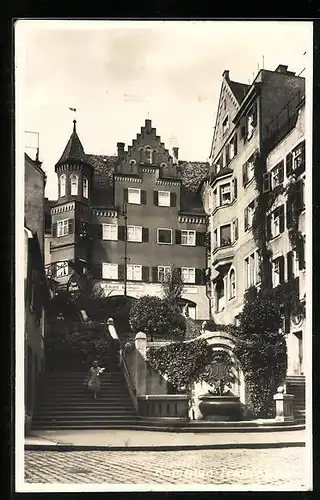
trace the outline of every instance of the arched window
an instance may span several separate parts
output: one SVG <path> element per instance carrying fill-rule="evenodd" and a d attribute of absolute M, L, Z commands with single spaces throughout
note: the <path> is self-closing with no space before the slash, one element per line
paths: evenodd
<path fill-rule="evenodd" d="M 70 177 L 71 189 L 71 195 L 78 195 L 78 176 L 74 174 L 73 173 Z"/>
<path fill-rule="evenodd" d="M 145 162 L 149 164 L 152 164 L 152 160 L 153 154 L 151 148 L 147 147 L 145 150 Z"/>
<path fill-rule="evenodd" d="M 221 278 L 217 281 L 215 290 L 216 296 L 216 312 L 221 312 L 224 308 L 225 299 L 224 301 L 225 295 L 224 286 L 224 282 L 223 278 Z"/>
<path fill-rule="evenodd" d="M 88 180 L 85 176 L 83 179 L 83 197 L 88 198 L 89 190 Z"/>
<path fill-rule="evenodd" d="M 233 268 L 230 272 L 229 277 L 229 299 L 231 299 L 235 297 L 236 293 L 236 283 L 235 272 Z"/>
<path fill-rule="evenodd" d="M 64 174 L 63 173 L 60 177 L 59 181 L 60 187 L 60 197 L 62 197 L 66 195 L 66 175 Z"/>

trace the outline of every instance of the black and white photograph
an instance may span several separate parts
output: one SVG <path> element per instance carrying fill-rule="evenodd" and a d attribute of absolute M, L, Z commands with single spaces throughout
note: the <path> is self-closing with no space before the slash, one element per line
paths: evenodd
<path fill-rule="evenodd" d="M 313 489 L 312 438 L 312 141 L 313 23 L 309 21 L 181 20 L 71 20 L 19 19 L 14 24 L 15 64 L 15 265 L 16 271 L 15 488 L 17 492 L 212 491 L 309 491 Z"/>

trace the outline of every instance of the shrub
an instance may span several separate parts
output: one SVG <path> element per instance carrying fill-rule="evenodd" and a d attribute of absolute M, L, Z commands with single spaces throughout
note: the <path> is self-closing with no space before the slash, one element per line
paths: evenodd
<path fill-rule="evenodd" d="M 171 331 L 176 330 L 172 323 L 174 317 L 176 312 L 169 302 L 158 297 L 147 295 L 140 298 L 135 302 L 133 304 L 130 311 L 129 321 L 131 327 L 135 333 L 142 331 L 152 340 L 156 337 L 165 337 L 169 335 Z"/>

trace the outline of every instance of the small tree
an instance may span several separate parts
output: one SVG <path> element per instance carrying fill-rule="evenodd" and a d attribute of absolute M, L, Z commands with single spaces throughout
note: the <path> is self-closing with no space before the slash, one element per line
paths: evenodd
<path fill-rule="evenodd" d="M 153 341 L 154 337 L 165 336 L 172 330 L 172 321 L 175 311 L 169 302 L 158 297 L 146 295 L 140 298 L 135 302 L 133 304 L 130 311 L 129 322 L 132 329 L 135 333 L 142 331 L 152 339 Z"/>
<path fill-rule="evenodd" d="M 181 274 L 180 269 L 174 265 L 170 265 L 170 267 L 165 274 L 162 284 L 162 290 L 165 301 L 166 300 L 177 310 L 179 303 L 179 299 L 181 298 L 184 288 L 184 283 Z"/>

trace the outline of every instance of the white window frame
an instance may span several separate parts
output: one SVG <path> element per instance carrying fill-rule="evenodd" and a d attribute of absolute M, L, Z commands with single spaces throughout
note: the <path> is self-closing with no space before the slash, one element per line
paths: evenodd
<path fill-rule="evenodd" d="M 60 195 L 60 197 L 62 197 L 66 195 L 66 175 L 64 174 L 62 174 L 59 179 Z"/>
<path fill-rule="evenodd" d="M 220 197 L 220 206 L 222 206 L 229 205 L 232 201 L 231 182 L 230 182 L 220 185 L 219 191 Z M 229 199 L 225 200 L 223 199 L 223 195 L 227 193 L 230 195 Z M 223 188 L 227 188 L 230 189 L 226 191 L 226 193 L 223 193 Z"/>
<path fill-rule="evenodd" d="M 168 245 L 172 245 L 172 229 L 168 228 L 157 228 L 157 243 L 160 244 Z M 171 241 L 170 243 L 164 242 L 160 242 L 159 239 L 159 232 L 160 230 L 169 231 L 170 231 L 171 235 Z"/>
<path fill-rule="evenodd" d="M 141 203 L 141 189 L 137 188 L 128 188 L 128 203 L 132 204 L 136 204 L 140 205 Z M 136 196 L 138 197 L 138 201 L 137 202 L 135 197 L 132 198 L 132 196 Z"/>
<path fill-rule="evenodd" d="M 78 175 L 74 174 L 73 173 L 70 177 L 70 194 L 73 196 L 77 196 L 78 194 L 78 189 L 79 179 Z M 75 181 L 75 182 L 72 181 L 76 180 Z"/>
<path fill-rule="evenodd" d="M 248 221 L 248 229 L 252 228 L 253 219 L 254 215 L 255 207 L 255 201 L 253 201 L 248 205 L 247 209 Z"/>
<path fill-rule="evenodd" d="M 64 220 L 57 221 L 57 237 L 60 237 L 65 236 L 69 234 L 69 219 L 62 219 Z"/>
<path fill-rule="evenodd" d="M 171 195 L 170 191 L 158 191 L 158 206 L 170 207 L 171 205 Z"/>
<path fill-rule="evenodd" d="M 56 262 L 56 277 L 60 277 L 67 276 L 69 273 L 69 266 L 68 261 L 59 261 L 61 262 Z"/>
<path fill-rule="evenodd" d="M 161 276 L 160 276 L 163 271 L 163 276 L 164 278 L 167 272 L 168 273 L 170 270 L 170 266 L 158 266 L 158 281 L 161 282 L 163 281 L 163 278 L 161 280 Z"/>
<path fill-rule="evenodd" d="M 83 177 L 83 197 L 88 199 L 89 195 L 89 182 L 87 178 L 85 177 Z"/>
<path fill-rule="evenodd" d="M 250 157 L 248 161 L 247 162 L 246 166 L 247 172 L 247 183 L 249 183 L 254 177 L 254 160 Z"/>
<path fill-rule="evenodd" d="M 118 264 L 112 263 L 102 263 L 102 278 L 105 279 L 117 280 L 118 278 Z"/>
<path fill-rule="evenodd" d="M 223 247 L 230 246 L 232 243 L 232 224 L 230 223 L 226 223 L 228 224 L 224 224 L 220 226 L 219 227 L 219 232 L 218 230 L 219 236 L 219 247 Z M 222 245 L 221 231 L 222 227 L 227 227 L 225 226 L 229 226 L 230 230 L 230 237 L 227 239 L 230 239 L 230 244 Z"/>
<path fill-rule="evenodd" d="M 146 147 L 144 151 L 145 155 L 144 154 L 145 162 L 145 163 L 152 164 L 153 160 L 153 151 L 150 147 Z M 151 155 L 147 157 L 147 154 L 149 154 Z"/>
<path fill-rule="evenodd" d="M 281 234 L 280 231 L 280 214 L 279 210 L 275 209 L 272 213 L 271 222 L 271 229 L 272 237 L 275 237 Z"/>
<path fill-rule="evenodd" d="M 214 250 L 219 247 L 219 233 L 218 229 L 220 228 L 216 228 L 213 232 L 213 250 Z"/>
<path fill-rule="evenodd" d="M 127 279 L 130 281 L 142 281 L 142 265 L 128 264 L 127 267 Z"/>
<path fill-rule="evenodd" d="M 195 268 L 189 267 L 182 267 L 181 270 L 181 276 L 184 283 L 190 284 L 194 284 L 195 282 Z"/>
<path fill-rule="evenodd" d="M 244 258 L 244 262 L 245 284 L 245 289 L 247 289 L 251 287 L 251 286 L 255 286 L 258 282 L 257 280 L 258 280 L 256 269 L 257 252 L 255 251 L 256 252 L 252 252 Z"/>
<path fill-rule="evenodd" d="M 112 241 L 118 241 L 118 225 L 116 224 L 103 223 L 102 226 L 102 238 L 103 240 Z"/>
<path fill-rule="evenodd" d="M 278 286 L 280 283 L 280 262 L 279 258 L 277 258 L 272 261 L 272 278 L 273 286 L 274 288 Z"/>
<path fill-rule="evenodd" d="M 298 157 L 302 157 L 302 150 L 301 146 L 296 150 L 294 150 L 298 147 L 296 146 L 297 147 L 292 150 L 292 169 L 293 171 L 297 169 L 301 165 L 297 165 L 297 160 L 300 158 Z M 302 142 L 301 140 L 299 143 L 299 145 L 301 141 Z"/>
<path fill-rule="evenodd" d="M 181 245 L 186 246 L 195 246 L 196 244 L 196 231 L 194 230 L 181 230 Z M 185 242 L 183 242 L 183 237 L 186 238 Z"/>
<path fill-rule="evenodd" d="M 130 242 L 142 242 L 142 226 L 127 225 L 127 241 Z M 134 232 L 133 233 L 133 235 L 131 234 L 130 236 L 130 231 Z"/>

